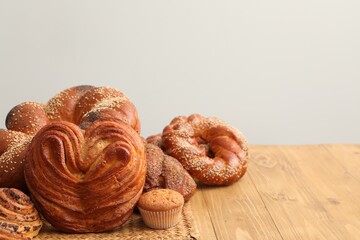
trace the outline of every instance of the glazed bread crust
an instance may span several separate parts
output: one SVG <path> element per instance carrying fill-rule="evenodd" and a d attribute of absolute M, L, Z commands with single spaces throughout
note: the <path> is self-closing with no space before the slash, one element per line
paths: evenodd
<path fill-rule="evenodd" d="M 164 128 L 162 135 L 162 139 L 161 143 L 166 153 L 174 158 L 178 159 L 191 176 L 203 183 L 211 185 L 229 185 L 240 179 L 245 173 L 247 168 L 248 152 L 247 142 L 241 132 L 217 118 L 207 118 L 197 114 L 193 114 L 188 117 L 184 116 L 180 116 L 173 119 L 169 125 Z"/>
<path fill-rule="evenodd" d="M 32 136 L 24 133 L 15 131 L 7 130 L 0 130 L 0 187 L 4 187 L 11 186 L 11 187 L 23 190 L 25 189 L 25 183 L 23 175 L 24 167 L 25 156 L 32 137 Z"/>
<path fill-rule="evenodd" d="M 8 130 L 0 130 L 0 187 L 12 187 L 24 190 L 26 189 L 23 173 L 25 155 L 28 149 L 28 143 L 37 132 L 43 127 L 48 124 L 59 121 L 66 121 L 74 124 L 85 130 L 94 122 L 100 119 L 111 118 L 122 121 L 128 124 L 138 133 L 140 133 L 140 124 L 137 111 L 133 103 L 121 92 L 116 89 L 107 87 L 98 87 L 83 85 L 66 89 L 57 94 L 45 104 L 33 102 L 25 102 L 18 105 L 11 109 L 6 118 L 6 126 Z"/>
<path fill-rule="evenodd" d="M 130 216 L 142 192 L 145 180 L 146 164 L 143 141 L 138 133 L 125 123 L 111 119 L 97 120 L 84 131 L 76 125 L 65 121 L 54 122 L 47 125 L 40 130 L 33 139 L 29 148 L 25 164 L 25 179 L 36 206 L 46 219 L 58 230 L 71 233 L 100 232 L 110 230 L 123 224 Z"/>
<path fill-rule="evenodd" d="M 85 86 L 78 86 L 66 89 L 53 97 L 45 104 L 33 102 L 25 102 L 18 105 L 11 109 L 6 118 L 6 126 L 8 130 L 18 131 L 33 135 L 40 130 L 40 128 L 53 121 L 67 121 L 80 126 L 85 129 L 93 122 L 99 119 L 107 118 L 111 117 L 126 122 L 140 134 L 140 123 L 136 109 L 133 103 L 121 92 L 116 89 L 108 87 L 96 87 L 84 85 Z"/>

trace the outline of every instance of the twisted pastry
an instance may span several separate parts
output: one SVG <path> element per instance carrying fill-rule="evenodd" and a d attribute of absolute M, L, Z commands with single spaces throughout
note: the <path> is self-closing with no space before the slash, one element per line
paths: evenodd
<path fill-rule="evenodd" d="M 145 151 L 147 162 L 147 166 L 146 179 L 144 189 L 145 192 L 155 189 L 162 188 L 171 189 L 178 192 L 183 195 L 183 196 L 186 201 L 190 199 L 194 195 L 196 188 L 196 184 L 192 177 L 189 174 L 183 167 L 180 162 L 174 158 L 163 153 L 163 151 L 158 146 L 149 143 L 145 145 Z"/>
<path fill-rule="evenodd" d="M 19 190 L 15 189 L 4 188 L 0 188 L 0 239 L 31 239 L 37 235 L 40 230 L 42 226 L 42 222 L 36 209 L 28 196 Z"/>
<path fill-rule="evenodd" d="M 114 118 L 126 122 L 139 133 L 140 131 L 140 123 L 138 117 L 137 111 L 133 103 L 121 92 L 116 89 L 108 87 L 96 87 L 83 85 L 85 86 L 78 86 L 67 89 L 59 93 L 52 98 L 45 104 L 33 102 L 25 102 L 14 107 L 8 114 L 6 120 L 6 126 L 8 130 L 18 131 L 33 135 L 42 127 L 52 121 L 68 121 L 80 126 L 85 129 L 93 122 L 99 119 L 108 118 Z"/>
<path fill-rule="evenodd" d="M 188 117 L 180 116 L 173 119 L 169 125 L 164 128 L 162 135 L 162 139 L 161 143 L 167 154 L 179 160 L 184 167 L 189 172 L 191 176 L 206 184 L 213 185 L 228 185 L 233 183 L 242 177 L 245 173 L 247 168 L 248 152 L 247 144 L 244 136 L 239 131 L 220 120 L 216 118 L 205 118 L 198 114 L 193 114 Z"/>
<path fill-rule="evenodd" d="M 104 119 L 93 122 L 85 131 L 74 124 L 64 121 L 54 122 L 45 126 L 36 134 L 31 143 L 25 164 L 25 180 L 33 198 L 34 204 L 47 220 L 58 230 L 71 233 L 100 232 L 110 230 L 123 224 L 130 216 L 136 203 L 142 192 L 145 180 L 146 164 L 143 141 L 138 133 L 125 123 L 111 119 Z"/>
<path fill-rule="evenodd" d="M 122 121 L 128 124 L 140 134 L 140 123 L 136 109 L 133 103 L 121 92 L 113 88 L 105 87 L 96 87 L 83 85 L 70 88 L 59 93 L 52 98 L 45 104 L 33 102 L 25 102 L 14 107 L 8 114 L 6 118 L 6 126 L 8 130 L 0 130 L 0 187 L 13 187 L 21 189 L 26 189 L 22 172 L 25 153 L 27 152 L 28 144 L 23 144 L 30 142 L 32 137 L 45 125 L 55 121 L 65 121 L 73 123 L 80 126 L 80 128 L 85 129 L 98 119 L 111 118 Z"/>

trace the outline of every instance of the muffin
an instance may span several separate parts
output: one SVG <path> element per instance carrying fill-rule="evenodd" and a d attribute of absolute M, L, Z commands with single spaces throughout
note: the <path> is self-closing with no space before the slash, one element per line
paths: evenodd
<path fill-rule="evenodd" d="M 176 225 L 179 221 L 181 216 L 182 210 L 184 204 L 184 200 L 183 196 L 179 193 L 173 190 L 169 189 L 156 189 L 145 193 L 141 196 L 139 201 L 137 205 L 144 222 L 148 227 L 155 229 L 164 229 L 169 228 Z"/>

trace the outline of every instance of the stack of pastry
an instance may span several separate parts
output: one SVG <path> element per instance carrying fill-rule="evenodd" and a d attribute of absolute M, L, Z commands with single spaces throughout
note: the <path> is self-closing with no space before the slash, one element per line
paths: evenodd
<path fill-rule="evenodd" d="M 140 133 L 140 123 L 135 106 L 123 93 L 113 88 L 86 86 L 79 86 L 64 90 L 49 100 L 46 104 L 27 102 L 15 106 L 9 113 L 6 119 L 6 125 L 8 129 L 0 132 L 1 169 L 0 174 L 0 187 L 15 187 L 23 190 L 28 189 L 35 206 L 48 222 L 52 224 L 58 230 L 66 232 L 100 232 L 112 229 L 121 225 L 129 218 L 142 192 L 145 181 L 146 168 L 145 149 Z"/>
<path fill-rule="evenodd" d="M 29 192 L 34 205 L 43 217 L 57 229 L 64 232 L 100 232 L 110 230 L 122 225 L 131 215 L 142 193 L 165 188 L 173 190 L 181 194 L 186 201 L 192 197 L 196 189 L 196 181 L 217 185 L 228 185 L 238 180 L 246 172 L 247 152 L 246 141 L 240 132 L 216 118 L 205 118 L 197 114 L 186 117 L 177 117 L 166 127 L 162 133 L 144 140 L 140 135 L 140 120 L 135 106 L 124 93 L 109 87 L 78 86 L 64 90 L 45 103 L 25 102 L 14 107 L 9 113 L 6 119 L 7 130 L 0 130 L 0 187 L 21 189 Z M 4 207 L 0 205 L 0 213 Z"/>

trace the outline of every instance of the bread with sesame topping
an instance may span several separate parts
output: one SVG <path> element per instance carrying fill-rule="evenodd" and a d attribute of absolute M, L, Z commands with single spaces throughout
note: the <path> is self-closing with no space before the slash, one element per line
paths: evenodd
<path fill-rule="evenodd" d="M 148 192 L 154 189 L 171 189 L 178 192 L 183 195 L 185 201 L 188 201 L 194 194 L 196 190 L 196 184 L 194 180 L 184 168 L 178 160 L 170 156 L 165 154 L 159 147 L 148 142 L 145 146 L 145 151 L 147 162 L 147 166 L 146 179 L 144 188 L 144 192 Z"/>
<path fill-rule="evenodd" d="M 162 135 L 161 133 L 159 134 L 152 135 L 146 138 L 146 142 L 157 146 L 161 148 L 162 148 Z"/>
<path fill-rule="evenodd" d="M 32 136 L 24 133 L 15 131 L 7 130 L 0 130 L 0 187 L 11 187 L 20 189 L 25 191 L 25 181 L 23 176 L 25 156 L 30 142 L 32 138 Z"/>
<path fill-rule="evenodd" d="M 140 133 L 140 123 L 135 105 L 131 102 L 125 94 L 113 88 L 107 87 L 97 87 L 84 85 L 69 88 L 62 91 L 49 100 L 46 104 L 33 102 L 25 102 L 18 105 L 11 109 L 7 116 L 5 121 L 7 130 L 0 130 L 0 187 L 12 187 L 24 190 L 27 188 L 24 183 L 23 170 L 24 158 L 28 148 L 29 143 L 32 138 L 40 129 L 48 124 L 59 121 L 65 121 L 78 125 L 81 129 L 85 130 L 94 122 L 101 119 L 109 118 L 119 120 L 124 122 L 130 126 L 138 133 Z"/>
<path fill-rule="evenodd" d="M 21 191 L 17 189 L 9 188 L 0 188 L 0 239 L 12 239 L 25 240 L 34 238 L 39 232 L 43 224 L 41 219 L 38 213 L 33 204 L 28 196 Z"/>
<path fill-rule="evenodd" d="M 194 178 L 205 184 L 214 185 L 229 185 L 240 179 L 245 173 L 247 168 L 248 154 L 248 149 L 246 140 L 241 132 L 217 118 L 213 117 L 207 118 L 198 114 L 194 114 L 189 116 L 179 116 L 173 119 L 169 125 L 164 128 L 161 138 L 161 143 L 165 153 L 177 159 L 190 174 Z"/>
<path fill-rule="evenodd" d="M 57 121 L 67 121 L 79 125 L 82 129 L 86 129 L 91 123 L 99 119 L 110 118 L 115 118 L 125 122 L 140 133 L 140 122 L 138 118 L 138 114 L 135 106 L 124 93 L 116 89 L 108 87 L 97 87 L 85 85 L 81 85 L 63 90 L 52 98 L 45 104 L 33 102 L 26 102 L 18 105 L 11 109 L 6 118 L 6 129 L 23 132 L 29 134 L 34 134 L 42 127 L 50 122 Z"/>

